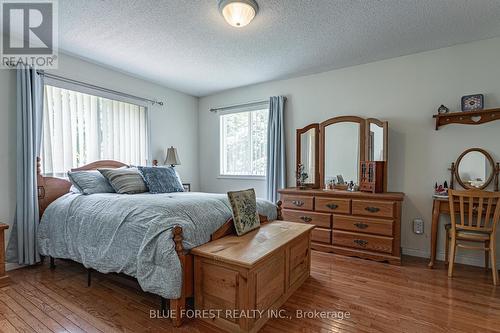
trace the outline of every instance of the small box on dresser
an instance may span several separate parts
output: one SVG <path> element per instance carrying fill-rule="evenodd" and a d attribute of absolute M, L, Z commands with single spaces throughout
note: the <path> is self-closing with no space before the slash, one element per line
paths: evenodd
<path fill-rule="evenodd" d="M 395 192 L 374 193 L 333 190 L 287 188 L 279 191 L 283 205 L 283 219 L 290 221 L 311 224 L 316 226 L 312 233 L 312 249 L 325 252 L 329 252 L 379 261 L 386 261 L 393 264 L 401 264 L 400 236 L 403 193 Z"/>
<path fill-rule="evenodd" d="M 4 224 L 0 224 L 0 287 L 3 287 L 9 284 L 9 279 L 7 275 L 6 276 L 5 263 L 5 232 L 9 227 L 8 225 Z"/>
<path fill-rule="evenodd" d="M 360 178 L 360 191 L 367 192 L 375 193 L 379 193 L 384 192 L 384 188 L 385 180 L 384 182 L 386 163 L 383 161 L 361 161 L 360 164 L 361 173 Z"/>

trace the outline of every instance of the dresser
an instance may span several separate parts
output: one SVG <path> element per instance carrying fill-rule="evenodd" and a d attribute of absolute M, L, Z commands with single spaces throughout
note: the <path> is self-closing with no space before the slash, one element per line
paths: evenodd
<path fill-rule="evenodd" d="M 397 192 L 374 193 L 354 192 L 339 190 L 330 190 L 287 188 L 279 191 L 282 203 L 284 220 L 316 225 L 316 227 L 312 232 L 312 249 L 325 252 L 329 252 L 379 261 L 384 261 L 394 264 L 401 264 L 400 236 L 402 205 L 404 194 Z"/>

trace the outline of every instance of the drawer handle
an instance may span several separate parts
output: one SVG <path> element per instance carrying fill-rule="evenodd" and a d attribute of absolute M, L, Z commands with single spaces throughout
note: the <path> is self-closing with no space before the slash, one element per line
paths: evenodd
<path fill-rule="evenodd" d="M 293 200 L 292 203 L 294 205 L 300 207 L 304 205 L 304 202 L 300 200 Z"/>
<path fill-rule="evenodd" d="M 307 223 L 311 222 L 312 220 L 313 219 L 307 216 L 301 216 L 300 219 Z"/>
<path fill-rule="evenodd" d="M 355 243 L 360 246 L 362 247 L 366 247 L 366 246 L 368 243 L 368 241 L 360 239 L 355 239 L 354 242 Z"/>
<path fill-rule="evenodd" d="M 363 223 L 354 223 L 354 227 L 355 226 L 360 229 L 365 229 L 369 226 L 367 224 Z"/>
<path fill-rule="evenodd" d="M 339 207 L 337 204 L 330 203 L 326 205 L 327 207 L 333 210 Z"/>
<path fill-rule="evenodd" d="M 376 212 L 380 211 L 380 208 L 374 207 L 366 207 L 365 210 L 372 213 L 376 213 Z"/>

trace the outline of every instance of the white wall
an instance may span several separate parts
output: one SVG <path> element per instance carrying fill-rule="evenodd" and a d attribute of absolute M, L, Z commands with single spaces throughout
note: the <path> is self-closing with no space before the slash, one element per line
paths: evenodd
<path fill-rule="evenodd" d="M 59 75 L 115 90 L 147 98 L 165 101 L 165 107 L 154 106 L 151 110 L 151 139 L 153 159 L 158 159 L 161 164 L 165 157 L 165 148 L 172 145 L 177 148 L 182 165 L 176 167 L 183 180 L 192 184 L 192 190 L 197 190 L 199 186 L 198 151 L 198 98 L 111 70 L 92 63 L 60 53 L 59 64 L 59 69 L 50 72 Z M 0 199 L 0 221 L 11 224 L 15 210 L 15 202 L 16 188 L 15 184 L 16 172 L 16 78 L 14 70 L 0 70 Z"/>
<path fill-rule="evenodd" d="M 402 224 L 402 244 L 405 253 L 427 257 L 430 252 L 430 233 L 433 185 L 437 181 L 441 182 L 449 178 L 448 166 L 464 150 L 471 147 L 482 147 L 491 153 L 496 161 L 500 160 L 500 120 L 479 126 L 448 125 L 435 132 L 433 116 L 440 104 L 445 104 L 452 110 L 460 110 L 460 96 L 473 93 L 484 93 L 486 107 L 500 107 L 500 37 L 343 69 L 303 77 L 248 86 L 201 98 L 199 104 L 199 126 L 200 175 L 200 182 L 202 191 L 224 192 L 231 189 L 255 187 L 258 195 L 263 196 L 265 192 L 264 182 L 218 179 L 218 152 L 218 116 L 208 111 L 212 107 L 262 99 L 274 95 L 287 95 L 286 123 L 288 186 L 294 185 L 295 151 L 295 130 L 314 122 L 320 122 L 331 117 L 343 115 L 352 115 L 377 118 L 389 121 L 389 190 L 406 192 Z M 425 221 L 425 234 L 420 237 L 411 231 L 411 220 L 417 217 L 423 217 Z M 460 260 L 479 263 L 483 260 L 477 255 L 459 249 Z M 443 253 L 443 234 L 438 252 Z"/>

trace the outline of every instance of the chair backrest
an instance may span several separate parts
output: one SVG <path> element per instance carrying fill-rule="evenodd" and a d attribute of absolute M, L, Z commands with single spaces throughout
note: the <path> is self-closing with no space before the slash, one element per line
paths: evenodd
<path fill-rule="evenodd" d="M 450 212 L 452 228 L 456 228 L 466 230 L 486 232 L 490 233 L 495 232 L 500 216 L 500 207 L 499 203 L 500 197 L 500 192 L 492 192 L 474 189 L 470 190 L 460 191 L 450 189 L 448 193 L 449 197 Z M 455 218 L 458 212 L 459 219 Z"/>

